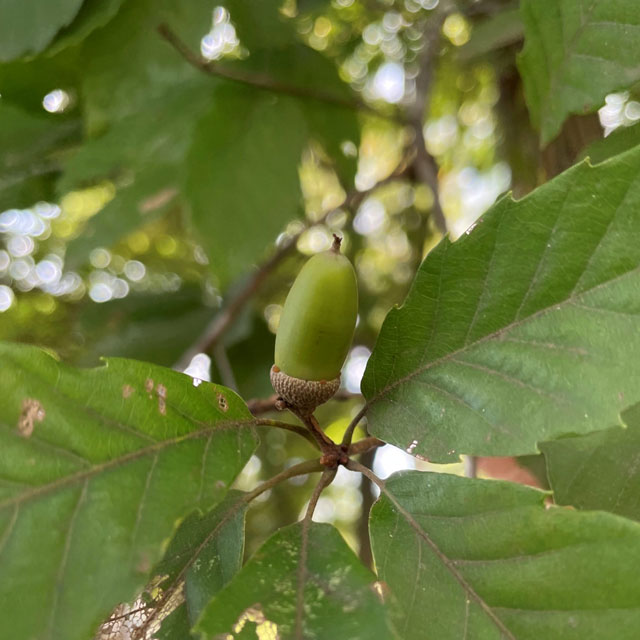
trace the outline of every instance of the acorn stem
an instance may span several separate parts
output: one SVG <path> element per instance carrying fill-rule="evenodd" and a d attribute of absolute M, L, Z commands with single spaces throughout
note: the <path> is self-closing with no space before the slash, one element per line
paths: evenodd
<path fill-rule="evenodd" d="M 341 238 L 335 234 L 332 235 L 334 239 L 331 247 L 331 251 L 338 254 L 340 253 L 342 238 Z"/>

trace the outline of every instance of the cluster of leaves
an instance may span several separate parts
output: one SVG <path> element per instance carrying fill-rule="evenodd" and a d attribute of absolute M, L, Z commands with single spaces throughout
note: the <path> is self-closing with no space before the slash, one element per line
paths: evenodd
<path fill-rule="evenodd" d="M 257 428 L 284 425 L 254 416 L 234 391 L 159 366 L 173 361 L 210 315 L 184 290 L 173 308 L 121 301 L 131 350 L 156 364 L 113 358 L 95 369 L 75 369 L 35 346 L 0 342 L 0 598 L 2 632 L 13 638 L 118 637 L 121 620 L 138 620 L 127 632 L 138 638 L 487 638 L 635 638 L 640 620 L 638 450 L 640 440 L 640 147 L 632 130 L 594 145 L 602 164 L 580 163 L 518 200 L 502 197 L 459 241 L 442 240 L 420 265 L 404 305 L 387 314 L 361 384 L 365 403 L 355 420 L 366 418 L 369 433 L 420 458 L 442 463 L 468 456 L 544 455 L 552 494 L 510 483 L 410 471 L 382 481 L 352 459 L 347 466 L 368 476 L 381 490 L 368 522 L 376 574 L 361 563 L 334 527 L 307 519 L 277 530 L 243 565 L 247 505 L 285 480 L 323 470 L 318 460 L 305 461 L 246 493 L 231 487 L 258 446 Z M 360 144 L 360 113 L 371 111 L 342 79 L 335 63 L 349 59 L 367 22 L 361 3 L 299 2 L 300 22 L 291 3 L 225 1 L 240 40 L 233 58 L 211 63 L 194 54 L 214 6 L 204 2 L 66 0 L 60 3 L 40 2 L 31 14 L 14 1 L 0 10 L 0 132 L 3 142 L 0 208 L 25 206 L 108 180 L 115 185 L 115 196 L 67 247 L 68 264 L 80 264 L 95 246 L 112 245 L 151 220 L 180 213 L 204 247 L 218 286 L 226 292 L 302 208 L 298 163 L 310 143 L 349 191 L 357 168 L 344 143 Z M 569 116 L 595 111 L 610 91 L 626 90 L 638 81 L 636 1 L 523 0 L 517 14 L 509 2 L 476 16 L 474 3 L 458 3 L 477 29 L 455 65 L 478 56 L 499 66 L 523 33 L 525 43 L 517 62 L 529 111 L 544 145 L 556 136 Z M 378 10 L 399 15 L 406 27 L 399 42 L 414 40 L 410 28 L 441 24 L 448 7 L 428 8 L 384 1 Z M 58 87 L 82 108 L 43 116 L 41 97 Z M 304 25 L 312 21 L 316 39 L 329 15 L 340 25 L 324 56 Z M 154 346 L 179 322 L 184 336 L 158 355 Z M 110 331 L 97 329 L 99 350 L 110 353 Z M 243 355 L 249 376 L 265 376 L 256 362 Z"/>

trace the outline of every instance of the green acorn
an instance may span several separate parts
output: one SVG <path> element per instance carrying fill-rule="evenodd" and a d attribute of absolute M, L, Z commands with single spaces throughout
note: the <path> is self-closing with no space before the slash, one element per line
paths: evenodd
<path fill-rule="evenodd" d="M 334 234 L 334 243 L 330 250 L 317 254 L 310 258 L 300 271 L 286 299 L 276 336 L 275 351 L 275 363 L 271 370 L 271 381 L 275 391 L 293 408 L 303 414 L 310 415 L 317 406 L 331 398 L 340 386 L 340 372 L 350 347 L 356 323 L 358 305 L 357 282 L 352 264 L 340 251 L 341 240 Z"/>

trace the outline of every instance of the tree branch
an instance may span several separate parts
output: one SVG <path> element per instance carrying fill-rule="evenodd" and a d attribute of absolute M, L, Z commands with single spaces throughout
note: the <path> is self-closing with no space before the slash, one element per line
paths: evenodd
<path fill-rule="evenodd" d="M 258 89 L 292 96 L 298 98 L 314 100 L 349 109 L 368 113 L 377 117 L 398 122 L 399 116 L 389 115 L 378 111 L 361 100 L 344 98 L 324 91 L 288 84 L 275 79 L 268 75 L 263 73 L 248 71 L 235 67 L 226 67 L 208 60 L 191 50 L 167 24 L 160 24 L 157 28 L 160 35 L 182 56 L 185 61 L 195 68 L 207 74 Z"/>
<path fill-rule="evenodd" d="M 318 450 L 319 446 L 312 434 L 308 430 L 301 426 L 276 420 L 257 418 L 253 424 L 257 426 L 266 426 L 283 429 L 297 434 L 304 438 Z"/>
<path fill-rule="evenodd" d="M 355 189 L 348 192 L 342 205 L 329 210 L 316 222 L 307 221 L 303 229 L 298 233 L 292 236 L 281 246 L 259 267 L 230 301 L 227 306 L 218 313 L 206 329 L 181 357 L 173 367 L 183 371 L 189 364 L 194 356 L 202 352 L 209 352 L 219 341 L 236 319 L 245 305 L 259 289 L 265 281 L 276 268 L 295 248 L 302 233 L 312 226 L 322 224 L 335 212 L 344 209 L 355 209 L 363 200 L 380 187 L 403 176 L 408 170 L 404 159 L 393 173 L 378 182 L 369 189 L 362 191 Z"/>
<path fill-rule="evenodd" d="M 252 414 L 256 416 L 273 411 L 277 411 L 276 402 L 278 398 L 278 394 L 273 394 L 266 398 L 255 398 L 247 401 L 247 405 Z M 340 390 L 330 399 L 333 400 L 344 401 L 360 397 L 360 394 L 355 394 L 345 390 Z"/>
<path fill-rule="evenodd" d="M 414 136 L 413 145 L 415 149 L 415 157 L 413 165 L 417 178 L 431 189 L 434 199 L 432 212 L 436 226 L 443 234 L 447 231 L 445 218 L 441 206 L 439 197 L 438 167 L 434 158 L 427 149 L 423 131 L 423 117 L 429 103 L 433 81 L 434 62 L 440 43 L 440 33 L 446 15 L 444 11 L 434 12 L 427 20 L 427 25 L 423 34 L 423 48 L 419 60 L 419 71 L 416 80 L 416 98 L 413 104 L 407 108 L 408 121 Z"/>

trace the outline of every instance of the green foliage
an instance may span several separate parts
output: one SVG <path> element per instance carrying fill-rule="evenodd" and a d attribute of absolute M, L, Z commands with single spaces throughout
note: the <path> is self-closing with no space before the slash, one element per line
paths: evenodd
<path fill-rule="evenodd" d="M 640 456 L 640 124 L 637 0 L 542 0 L 430 3 L 413 0 L 219 0 L 0 0 L 0 637 L 14 640 L 259 638 L 355 640 L 478 638 L 635 639 L 640 622 Z M 286 293 L 306 258 L 329 247 L 332 233 L 338 233 L 358 276 L 358 323 L 339 393 L 302 426 L 279 408 L 268 378 Z M 546 493 L 513 483 L 451 477 L 429 461 L 459 462 L 459 455 L 522 457 L 479 463 L 480 472 L 526 466 Z M 308 498 L 321 470 L 336 460 L 353 470 L 397 457 L 371 435 L 414 454 L 417 471 L 368 480 L 343 470 Z M 164 367 L 184 367 L 198 349 L 211 357 L 211 367 L 190 377 Z M 442 239 L 433 219 L 433 202 L 440 202 L 450 235 Z M 608 137 L 582 138 L 595 122 L 596 109 Z M 497 198 L 508 184 L 521 199 Z M 382 491 L 372 512 L 371 481 Z M 354 392 L 370 352 L 361 395 Z M 347 446 L 354 428 L 367 438 Z"/>
<path fill-rule="evenodd" d="M 249 428 L 253 419 L 240 399 L 228 390 L 205 383 L 197 387 L 184 375 L 147 364 L 117 359 L 109 360 L 106 367 L 81 371 L 59 364 L 52 357 L 32 347 L 1 344 L 0 394 L 7 399 L 0 409 L 0 463 L 3 470 L 0 497 L 1 556 L 0 608 L 4 631 L 15 637 L 86 638 L 117 604 L 132 598 L 144 585 L 176 523 L 195 507 L 209 508 L 218 503 L 255 448 L 255 438 Z"/>
<path fill-rule="evenodd" d="M 409 472 L 393 476 L 372 512 L 370 524 L 376 566 L 395 597 L 394 621 L 401 639 L 423 639 L 427 620 L 429 637 L 445 640 L 463 637 L 525 639 L 635 638 L 640 611 L 638 580 L 635 564 L 640 556 L 640 525 L 602 512 L 582 513 L 560 508 L 543 508 L 544 493 L 509 483 L 466 479 L 444 474 Z"/>
<path fill-rule="evenodd" d="M 558 134 L 565 119 L 572 113 L 579 114 L 589 113 L 599 107 L 607 93 L 627 87 L 640 80 L 640 70 L 635 62 L 640 54 L 640 42 L 637 37 L 640 26 L 640 16 L 635 0 L 618 0 L 610 2 L 601 2 L 589 0 L 522 0 L 521 10 L 525 28 L 525 45 L 518 62 L 532 119 L 541 132 L 542 143 L 546 144 Z"/>
<path fill-rule="evenodd" d="M 246 504 L 242 495 L 234 492 L 229 494 L 225 500 L 212 511 L 202 516 L 195 513 L 186 518 L 174 536 L 164 558 L 153 570 L 156 575 L 167 576 L 160 585 L 164 592 L 162 597 L 167 600 L 182 588 L 186 602 L 182 604 L 172 613 L 173 619 L 161 625 L 181 625 L 185 638 L 198 619 L 204 607 L 215 594 L 230 581 L 242 566 L 244 539 L 244 523 Z"/>
<path fill-rule="evenodd" d="M 39 53 L 52 41 L 58 31 L 69 24 L 80 10 L 83 0 L 60 0 L 54 3 L 43 0 L 36 0 L 26 10 L 21 0 L 5 0 L 0 7 L 0 61 L 8 61 L 29 54 Z"/>
<path fill-rule="evenodd" d="M 542 444 L 541 448 L 546 459 L 549 478 L 556 503 L 564 505 L 570 505 L 580 509 L 600 509 L 640 521 L 640 496 L 637 489 L 640 478 L 640 405 L 636 405 L 622 414 L 626 428 L 616 427 L 584 436 L 566 438 Z"/>
<path fill-rule="evenodd" d="M 639 149 L 598 166 L 578 165 L 519 201 L 504 197 L 483 216 L 472 231 L 453 244 L 447 238 L 424 260 L 404 306 L 389 312 L 361 385 L 369 406 L 368 417 L 371 434 L 435 461 L 453 460 L 461 453 L 477 455 L 520 455 L 538 452 L 536 443 L 569 433 L 588 433 L 616 421 L 619 411 L 637 398 L 640 375 L 640 336 L 635 295 L 639 285 L 640 182 L 638 175 Z"/>
<path fill-rule="evenodd" d="M 194 143 L 187 159 L 189 170 L 187 193 L 191 207 L 193 222 L 204 242 L 216 274 L 223 285 L 228 284 L 230 278 L 242 272 L 246 266 L 278 233 L 287 221 L 297 215 L 300 201 L 297 167 L 306 138 L 306 125 L 298 105 L 290 98 L 256 94 L 255 90 L 228 86 L 217 89 L 209 113 L 200 121 L 194 132 Z M 233 252 L 224 251 L 229 245 L 237 249 Z"/>
<path fill-rule="evenodd" d="M 243 568 L 228 586 L 215 596 L 205 610 L 196 629 L 210 637 L 232 631 L 239 634 L 246 625 L 247 631 L 256 633 L 261 626 L 264 632 L 282 638 L 304 637 L 366 639 L 388 640 L 393 637 L 387 626 L 384 609 L 371 587 L 375 576 L 362 566 L 335 529 L 327 524 L 312 524 L 308 527 L 300 523 L 282 529 L 271 537 Z"/>

